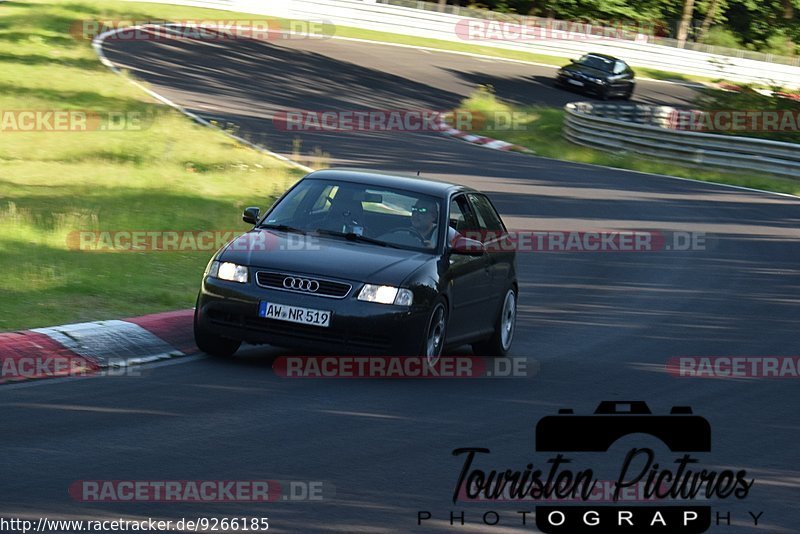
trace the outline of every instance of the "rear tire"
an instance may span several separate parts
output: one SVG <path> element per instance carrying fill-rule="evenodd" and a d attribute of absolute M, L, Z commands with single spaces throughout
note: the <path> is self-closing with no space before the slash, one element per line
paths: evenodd
<path fill-rule="evenodd" d="M 517 309 L 517 290 L 513 287 L 509 287 L 506 292 L 504 298 L 498 317 L 495 324 L 495 331 L 489 339 L 471 344 L 473 352 L 476 356 L 498 357 L 505 357 L 510 349 L 513 342 L 513 337 L 515 328 Z"/>
<path fill-rule="evenodd" d="M 226 338 L 213 333 L 209 332 L 201 327 L 198 322 L 198 318 L 199 298 L 198 304 L 195 308 L 193 325 L 195 342 L 198 348 L 203 352 L 215 357 L 226 358 L 232 356 L 240 347 L 241 341 Z"/>

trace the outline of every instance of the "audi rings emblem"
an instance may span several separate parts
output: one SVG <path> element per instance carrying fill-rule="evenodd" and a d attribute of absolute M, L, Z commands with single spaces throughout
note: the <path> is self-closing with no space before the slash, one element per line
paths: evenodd
<path fill-rule="evenodd" d="M 286 289 L 309 292 L 316 292 L 320 286 L 319 282 L 315 280 L 292 277 L 286 277 L 283 281 L 283 287 Z"/>

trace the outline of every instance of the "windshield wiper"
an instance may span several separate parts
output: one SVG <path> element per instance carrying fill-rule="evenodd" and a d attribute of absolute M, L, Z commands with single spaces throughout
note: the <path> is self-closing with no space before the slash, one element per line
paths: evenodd
<path fill-rule="evenodd" d="M 401 247 L 376 239 L 350 232 L 340 232 L 323 229 L 317 229 L 315 232 L 319 234 L 332 236 L 343 237 L 350 241 L 356 241 L 369 243 L 385 247 L 400 249 Z"/>
<path fill-rule="evenodd" d="M 265 224 L 257 227 L 260 228 L 273 229 L 275 230 L 301 234 L 306 236 L 308 233 L 307 231 L 297 228 L 282 224 L 277 225 L 273 224 Z"/>

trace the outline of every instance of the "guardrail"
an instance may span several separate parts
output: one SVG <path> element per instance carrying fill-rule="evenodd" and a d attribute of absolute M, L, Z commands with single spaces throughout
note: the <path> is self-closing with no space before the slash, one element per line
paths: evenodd
<path fill-rule="evenodd" d="M 645 23 L 637 23 L 631 22 L 631 27 L 638 26 L 648 31 L 645 36 L 648 43 L 676 48 L 680 48 L 724 56 L 749 59 L 758 61 L 800 66 L 800 57 L 785 56 L 737 48 L 732 48 L 687 41 L 681 47 L 677 39 L 655 35 L 656 26 L 655 22 Z M 502 13 L 479 8 L 449 4 L 442 6 L 435 2 L 415 0 L 362 0 L 369 2 L 433 11 L 443 12 L 464 17 L 514 22 L 522 24 L 535 24 L 545 21 L 551 23 L 565 22 L 554 19 L 509 13 Z M 643 36 L 635 35 L 631 32 L 627 40 L 633 41 Z M 610 27 L 613 33 L 617 33 L 618 27 Z"/>
<path fill-rule="evenodd" d="M 800 145 L 762 139 L 685 131 L 669 128 L 671 121 L 680 110 L 667 106 L 608 104 L 596 104 L 588 102 L 567 103 L 563 133 L 564 137 L 573 143 L 597 149 L 614 152 L 627 152 L 671 161 L 684 165 L 700 167 L 712 167 L 724 170 L 761 172 L 796 179 L 800 176 Z"/>
<path fill-rule="evenodd" d="M 438 5 L 427 2 L 413 2 L 417 7 L 392 5 L 370 0 L 152 0 L 162 3 L 209 7 L 254 14 L 306 20 L 324 20 L 333 24 L 411 36 L 563 57 L 575 57 L 587 52 L 605 53 L 621 57 L 634 67 L 645 67 L 679 73 L 715 78 L 723 78 L 733 81 L 800 88 L 800 66 L 778 63 L 768 63 L 746 58 L 729 56 L 614 38 L 577 38 L 566 33 L 560 38 L 532 38 L 525 40 L 466 40 L 459 36 L 458 28 L 472 21 L 485 22 L 485 18 L 466 17 L 436 10 Z M 501 15 L 485 11 L 492 17 Z"/>

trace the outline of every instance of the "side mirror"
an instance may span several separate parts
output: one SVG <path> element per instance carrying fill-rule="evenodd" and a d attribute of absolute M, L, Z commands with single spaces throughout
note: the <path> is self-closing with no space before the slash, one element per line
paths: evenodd
<path fill-rule="evenodd" d="M 573 64 L 577 62 L 577 60 L 575 59 L 571 59 L 568 61 Z"/>
<path fill-rule="evenodd" d="M 255 225 L 258 221 L 260 214 L 260 207 L 247 207 L 244 211 L 242 215 L 242 220 L 247 223 Z"/>
<path fill-rule="evenodd" d="M 479 241 L 461 236 L 458 236 L 451 245 L 451 250 L 453 253 L 471 256 L 483 256 L 486 252 L 486 247 Z"/>

